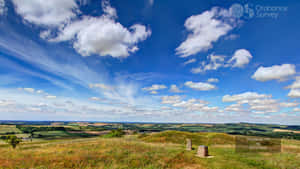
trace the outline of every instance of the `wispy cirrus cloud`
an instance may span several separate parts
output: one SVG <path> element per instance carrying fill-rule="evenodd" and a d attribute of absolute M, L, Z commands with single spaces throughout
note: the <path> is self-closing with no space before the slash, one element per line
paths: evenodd
<path fill-rule="evenodd" d="M 178 88 L 180 87 L 177 87 L 177 85 L 173 84 L 170 86 L 170 90 L 169 91 L 173 93 L 179 93 L 184 92 Z"/>
<path fill-rule="evenodd" d="M 31 76 L 35 76 L 49 81 L 55 85 L 64 87 L 69 88 L 69 83 L 64 84 L 64 80 L 87 87 L 89 83 L 95 82 L 94 78 L 103 80 L 105 76 L 105 69 L 101 69 L 101 74 L 93 70 L 86 65 L 76 54 L 68 53 L 63 49 L 60 50 L 56 48 L 57 52 L 59 50 L 59 55 L 64 57 L 57 57 L 57 53 L 47 49 L 36 42 L 32 41 L 28 37 L 21 35 L 16 32 L 9 32 L 5 34 L 1 34 L 0 43 L 0 47 L 6 55 L 12 56 L 29 64 L 38 69 L 38 71 L 34 71 L 24 67 L 24 66 L 10 60 L 0 57 L 0 60 L 3 60 L 8 68 L 14 68 L 14 70 L 19 70 L 23 74 L 27 74 Z M 72 60 L 69 62 L 63 64 L 62 60 L 67 59 Z M 77 68 L 80 67 L 80 70 Z"/>
<path fill-rule="evenodd" d="M 148 0 L 148 4 L 151 6 L 155 5 L 154 4 L 154 0 Z"/>
<path fill-rule="evenodd" d="M 4 14 L 5 14 L 6 10 L 6 5 L 4 0 L 0 0 L 0 16 Z"/>
<path fill-rule="evenodd" d="M 183 65 L 187 65 L 193 63 L 197 61 L 194 57 L 193 59 L 190 59 L 184 62 Z"/>

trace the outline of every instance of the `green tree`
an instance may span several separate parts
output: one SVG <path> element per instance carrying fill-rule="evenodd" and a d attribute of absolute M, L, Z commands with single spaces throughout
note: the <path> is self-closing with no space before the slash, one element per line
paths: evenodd
<path fill-rule="evenodd" d="M 110 133 L 107 134 L 102 137 L 108 138 L 115 137 L 121 137 L 126 133 L 124 131 L 120 129 L 115 129 L 117 130 L 111 130 Z"/>
<path fill-rule="evenodd" d="M 9 144 L 15 149 L 18 144 L 22 141 L 21 139 L 14 135 L 9 135 L 8 137 L 7 135 L 5 141 Z"/>
<path fill-rule="evenodd" d="M 113 130 L 111 131 L 111 135 L 114 137 L 121 137 L 126 133 L 121 129 L 116 129 L 118 130 Z"/>
<path fill-rule="evenodd" d="M 35 129 L 32 129 L 27 132 L 31 135 L 29 136 L 31 143 L 34 136 Z"/>

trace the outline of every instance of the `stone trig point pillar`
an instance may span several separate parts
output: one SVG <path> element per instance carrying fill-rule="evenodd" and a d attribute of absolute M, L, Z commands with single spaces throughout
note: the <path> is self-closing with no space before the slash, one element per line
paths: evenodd
<path fill-rule="evenodd" d="M 204 145 L 200 145 L 199 147 L 198 145 L 198 150 L 196 156 L 201 157 L 208 157 L 209 156 L 208 153 L 208 147 Z"/>
<path fill-rule="evenodd" d="M 186 139 L 186 150 L 191 151 L 192 149 L 192 143 L 191 139 Z"/>

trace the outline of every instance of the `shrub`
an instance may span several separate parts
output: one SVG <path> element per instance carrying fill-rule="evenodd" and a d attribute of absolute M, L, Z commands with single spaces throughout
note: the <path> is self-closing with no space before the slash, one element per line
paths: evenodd
<path fill-rule="evenodd" d="M 103 137 L 108 138 L 117 137 L 121 137 L 126 133 L 124 131 L 120 129 L 115 129 L 117 130 L 111 130 L 111 132 L 103 136 Z"/>
<path fill-rule="evenodd" d="M 8 135 L 7 137 L 6 135 L 5 142 L 7 142 L 9 144 L 15 149 L 18 144 L 22 141 L 21 139 L 14 135 Z"/>
<path fill-rule="evenodd" d="M 148 134 L 144 133 L 140 134 L 139 133 L 138 138 L 143 138 L 149 136 Z"/>

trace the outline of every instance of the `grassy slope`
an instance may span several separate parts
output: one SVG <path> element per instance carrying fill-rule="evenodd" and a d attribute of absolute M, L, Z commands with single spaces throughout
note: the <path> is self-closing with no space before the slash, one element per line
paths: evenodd
<path fill-rule="evenodd" d="M 174 131 L 163 131 L 165 132 L 155 133 L 142 138 L 143 141 L 150 142 L 169 143 L 175 143 L 180 144 L 185 143 L 186 138 L 188 138 L 192 140 L 193 144 L 202 145 L 224 144 L 234 144 L 234 136 L 228 134 L 220 133 L 210 133 L 206 132 L 200 133 L 199 132 L 195 133 L 188 132 Z"/>
<path fill-rule="evenodd" d="M 235 140 L 233 135 L 226 134 L 222 133 L 195 133 L 175 131 L 166 131 L 164 132 L 156 133 L 140 138 L 146 142 L 170 143 L 182 144 L 180 145 L 184 146 L 186 138 L 190 138 L 193 144 L 194 152 L 195 154 L 198 145 L 208 145 L 210 155 L 215 156 L 212 160 L 207 160 L 205 166 L 208 166 L 208 168 L 252 168 L 250 167 L 259 168 L 300 168 L 300 141 L 296 140 L 290 140 L 282 139 L 282 153 L 244 153 L 236 154 L 234 147 Z"/>
<path fill-rule="evenodd" d="M 190 166 L 196 164 L 195 158 L 187 158 L 192 155 L 183 152 L 180 146 L 176 145 L 154 144 L 144 143 L 134 139 L 129 139 L 117 138 L 115 139 L 93 138 L 91 139 L 82 139 L 78 141 L 64 141 L 49 143 L 22 145 L 16 150 L 7 147 L 5 148 L 0 148 L 0 154 L 6 154 L 6 156 L 0 156 L 0 168 L 59 168 L 129 168 L 184 168 L 184 166 Z"/>
<path fill-rule="evenodd" d="M 229 169 L 238 168 L 300 168 L 300 142 L 290 140 L 283 142 L 287 147 L 295 151 L 292 153 L 285 152 L 272 154 L 268 153 L 263 153 L 255 154 L 251 153 L 247 154 L 235 154 L 233 146 L 222 144 L 209 146 L 210 154 L 216 157 L 206 159 L 195 157 L 196 149 L 190 152 L 184 151 L 184 142 L 181 142 L 185 136 L 192 133 L 162 132 L 159 137 L 155 134 L 150 137 L 162 138 L 161 142 L 173 142 L 172 140 L 180 144 L 168 143 L 151 143 L 142 141 L 134 136 L 128 136 L 124 138 L 112 138 L 108 139 L 102 138 L 92 138 L 68 140 L 58 140 L 37 142 L 22 144 L 18 149 L 14 150 L 7 146 L 0 147 L 0 168 L 91 168 L 144 168 L 148 169 L 165 168 L 184 168 L 188 169 L 201 168 L 218 168 L 222 169 L 231 168 Z M 202 133 L 201 136 L 204 135 L 212 140 L 222 139 L 232 137 L 229 135 L 218 135 L 211 133 L 206 134 Z M 149 136 L 141 139 L 152 142 Z M 211 141 L 213 144 L 217 141 Z"/>

